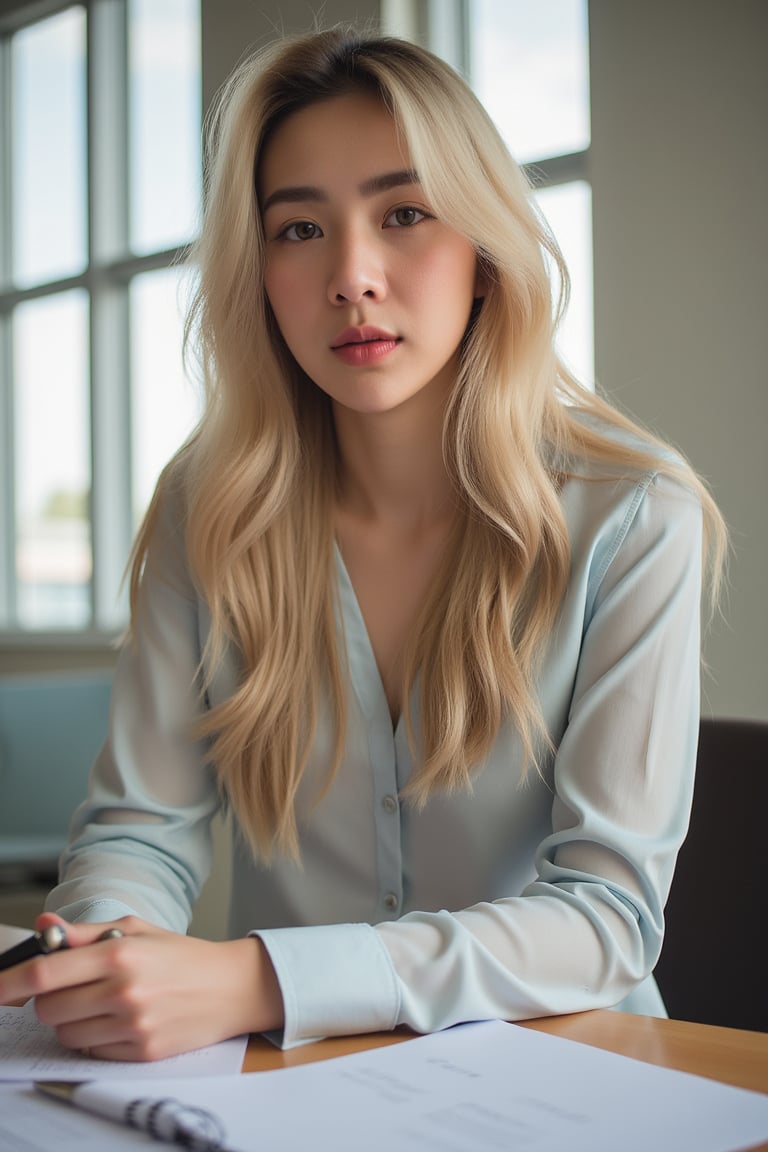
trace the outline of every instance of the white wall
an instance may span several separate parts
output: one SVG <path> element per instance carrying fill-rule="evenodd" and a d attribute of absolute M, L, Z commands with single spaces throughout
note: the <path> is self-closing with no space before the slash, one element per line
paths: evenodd
<path fill-rule="evenodd" d="M 372 22 L 374 27 L 379 24 L 380 0 L 267 0 L 201 0 L 203 40 L 203 98 L 206 105 L 234 67 L 248 51 L 269 42 L 278 35 L 312 30 L 316 26 L 327 27 L 337 23 L 351 23 Z"/>
<path fill-rule="evenodd" d="M 704 710 L 716 714 L 768 717 L 768 538 L 765 503 L 768 492 L 768 376 L 765 351 L 768 268 L 768 3 L 757 0 L 591 0 L 592 164 L 594 206 L 596 359 L 598 379 L 622 404 L 677 443 L 708 479 L 732 530 L 734 549 L 725 622 L 716 624 L 705 648 L 712 675 L 705 678 Z"/>

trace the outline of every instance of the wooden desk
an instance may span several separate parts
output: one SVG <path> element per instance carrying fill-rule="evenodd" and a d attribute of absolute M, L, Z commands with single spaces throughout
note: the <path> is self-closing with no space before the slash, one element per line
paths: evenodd
<path fill-rule="evenodd" d="M 768 1093 L 768 1034 L 634 1015 L 605 1010 L 582 1013 L 523 1022 L 523 1026 L 601 1048 L 650 1063 L 695 1074 L 747 1089 Z M 409 1040 L 413 1035 L 407 1031 L 327 1039 L 284 1052 L 277 1049 L 262 1037 L 251 1037 L 242 1070 L 250 1072 L 294 1066 Z M 768 1142 L 756 1147 L 755 1152 L 768 1152 Z"/>
<path fill-rule="evenodd" d="M 653 1064 L 691 1073 L 747 1089 L 768 1093 L 768 1034 L 635 1015 L 604 1010 L 522 1022 L 522 1026 L 590 1045 Z M 243 1066 L 244 1073 L 296 1066 L 382 1046 L 406 1042 L 413 1038 L 410 1032 L 400 1031 L 328 1039 L 283 1052 L 258 1035 L 250 1038 Z M 28 935 L 30 930 L 0 925 L 0 951 Z M 756 1147 L 754 1152 L 768 1152 L 767 1142 Z"/>

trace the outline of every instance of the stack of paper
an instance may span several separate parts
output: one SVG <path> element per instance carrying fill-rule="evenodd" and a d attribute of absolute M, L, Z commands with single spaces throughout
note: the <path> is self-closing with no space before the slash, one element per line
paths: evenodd
<path fill-rule="evenodd" d="M 768 1097 L 644 1063 L 499 1021 L 465 1025 L 406 1043 L 287 1070 L 191 1079 L 161 1076 L 153 1064 L 154 1078 L 130 1079 L 127 1067 L 117 1079 L 103 1079 L 76 1089 L 76 1108 L 35 1097 L 29 1088 L 1 1089 L 0 1152 L 49 1152 L 53 1138 L 58 1152 L 132 1148 L 158 1144 L 140 1132 L 109 1124 L 86 1110 L 150 1128 L 159 1137 L 209 1152 L 303 1152 L 304 1148 L 327 1152 L 456 1152 L 617 1152 L 734 1152 L 768 1140 Z M 13 1143 L 15 1132 L 25 1142 Z"/>
<path fill-rule="evenodd" d="M 39 1023 L 31 1002 L 22 1008 L 0 1007 L 0 1083 L 0 1126 L 0 1152 L 80 1152 L 114 1152 L 157 1144 L 152 1138 L 43 1097 L 32 1085 L 35 1080 L 52 1080 L 78 1082 L 96 1079 L 108 1083 L 127 1078 L 144 1085 L 145 1095 L 168 1077 L 197 1085 L 204 1077 L 206 1085 L 215 1077 L 235 1078 L 242 1066 L 247 1040 L 242 1037 L 180 1056 L 153 1063 L 110 1062 L 86 1057 L 65 1049 L 57 1041 L 54 1030 Z"/>

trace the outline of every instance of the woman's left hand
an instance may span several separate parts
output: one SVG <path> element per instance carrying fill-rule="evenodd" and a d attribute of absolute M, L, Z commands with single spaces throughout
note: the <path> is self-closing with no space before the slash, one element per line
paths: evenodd
<path fill-rule="evenodd" d="M 37 1015 L 43 1023 L 53 1026 L 63 1047 L 90 1051 L 90 1055 L 113 1060 L 152 1061 L 197 1048 L 234 1036 L 279 1027 L 283 1021 L 282 998 L 272 965 L 261 941 L 254 937 L 216 943 L 159 929 L 132 916 L 103 924 L 68 924 L 55 914 L 44 913 L 35 922 L 39 930 L 57 923 L 66 929 L 69 948 L 29 960 L 0 975 L 0 1003 L 4 994 L 17 1001 L 34 997 Z M 98 938 L 111 928 L 119 929 L 122 937 L 103 940 Z"/>

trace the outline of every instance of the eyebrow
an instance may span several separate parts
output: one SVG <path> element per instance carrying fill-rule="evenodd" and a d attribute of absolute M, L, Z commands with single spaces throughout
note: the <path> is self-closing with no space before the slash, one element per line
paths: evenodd
<path fill-rule="evenodd" d="M 417 173 L 411 169 L 403 169 L 372 177 L 364 181 L 358 186 L 358 190 L 363 197 L 369 197 L 399 187 L 415 184 L 419 182 Z M 277 203 L 296 203 L 309 201 L 321 203 L 326 203 L 329 199 L 328 194 L 320 187 L 309 185 L 298 185 L 277 189 L 267 197 L 262 206 L 262 212 Z"/>

